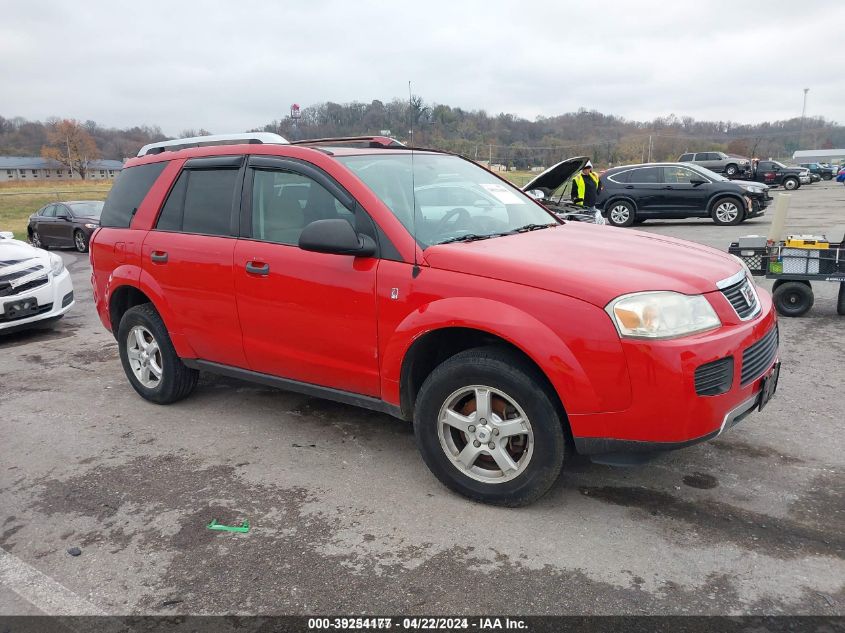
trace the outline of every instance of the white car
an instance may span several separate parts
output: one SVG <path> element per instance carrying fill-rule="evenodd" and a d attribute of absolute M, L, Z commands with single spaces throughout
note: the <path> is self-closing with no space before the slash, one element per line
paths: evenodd
<path fill-rule="evenodd" d="M 74 296 L 71 278 L 60 256 L 32 246 L 25 242 L 14 239 L 12 233 L 0 231 L 0 334 L 32 325 L 56 320 L 66 313 L 74 304 Z"/>

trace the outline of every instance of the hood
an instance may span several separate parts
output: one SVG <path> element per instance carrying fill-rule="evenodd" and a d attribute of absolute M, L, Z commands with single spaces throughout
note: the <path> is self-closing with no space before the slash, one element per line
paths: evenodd
<path fill-rule="evenodd" d="M 429 247 L 425 252 L 425 259 L 432 267 L 491 278 L 549 290 L 584 300 L 602 308 L 613 299 L 624 294 L 643 291 L 667 290 L 688 294 L 700 294 L 717 290 L 716 282 L 727 278 L 742 270 L 741 265 L 729 254 L 695 243 L 633 230 L 572 222 L 552 228 L 473 242 L 447 244 Z"/>
<path fill-rule="evenodd" d="M 6 233 L 0 233 L 0 270 L 6 267 L 26 260 L 37 259 L 49 263 L 49 253 L 41 249 L 38 249 L 25 242 L 5 237 Z"/>
<path fill-rule="evenodd" d="M 729 182 L 742 186 L 752 186 L 760 188 L 766 190 L 768 190 L 770 187 L 764 183 L 756 181 L 738 180 L 732 180 Z"/>
<path fill-rule="evenodd" d="M 533 189 L 545 189 L 550 191 L 554 191 L 578 173 L 590 158 L 584 156 L 567 159 L 556 164 L 541 173 L 526 184 L 521 189 L 526 192 Z"/>

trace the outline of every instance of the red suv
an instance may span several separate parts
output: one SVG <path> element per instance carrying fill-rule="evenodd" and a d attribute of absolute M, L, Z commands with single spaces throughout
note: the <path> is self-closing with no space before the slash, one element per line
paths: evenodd
<path fill-rule="evenodd" d="M 473 499 L 508 505 L 526 504 L 550 489 L 570 449 L 606 462 L 686 446 L 715 437 L 769 400 L 778 382 L 778 329 L 769 294 L 756 288 L 739 259 L 697 244 L 640 232 L 562 221 L 510 183 L 457 154 L 409 149 L 387 139 L 287 143 L 274 135 L 257 135 L 247 143 L 196 147 L 196 138 L 149 146 L 128 162 L 111 191 L 91 243 L 94 295 L 102 323 L 116 335 L 126 376 L 140 396 L 163 405 L 189 396 L 201 369 L 385 412 L 412 423 L 423 460 L 445 485 Z"/>

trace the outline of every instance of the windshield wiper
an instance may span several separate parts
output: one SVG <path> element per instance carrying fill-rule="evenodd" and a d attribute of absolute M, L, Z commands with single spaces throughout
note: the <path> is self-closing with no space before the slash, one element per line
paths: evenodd
<path fill-rule="evenodd" d="M 481 240 L 502 235 L 504 233 L 496 233 L 481 235 L 470 233 L 463 235 L 449 238 L 440 242 L 437 242 L 437 244 L 444 244 L 458 242 L 467 242 Z"/>
<path fill-rule="evenodd" d="M 552 223 L 550 224 L 528 224 L 513 230 L 512 233 L 519 233 L 532 231 L 536 230 L 543 229 L 553 226 L 557 226 L 557 223 Z"/>

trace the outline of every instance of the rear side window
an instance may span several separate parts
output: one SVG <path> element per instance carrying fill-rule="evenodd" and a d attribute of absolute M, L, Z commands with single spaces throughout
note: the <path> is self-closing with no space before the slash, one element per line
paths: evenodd
<path fill-rule="evenodd" d="M 636 184 L 648 184 L 661 182 L 661 168 L 657 167 L 650 167 L 646 168 L 642 168 L 633 170 L 630 176 L 629 182 Z"/>
<path fill-rule="evenodd" d="M 161 230 L 210 235 L 231 235 L 231 221 L 235 192 L 239 169 L 215 169 L 213 170 L 184 170 L 171 191 L 159 217 L 156 228 Z"/>
<path fill-rule="evenodd" d="M 609 175 L 608 179 L 614 182 L 621 183 L 628 183 L 632 170 L 627 170 L 620 172 Z"/>
<path fill-rule="evenodd" d="M 101 226 L 107 227 L 128 228 L 134 215 L 150 188 L 167 165 L 167 161 L 163 161 L 124 169 L 118 176 L 105 202 L 101 217 Z"/>
<path fill-rule="evenodd" d="M 688 154 L 684 154 L 680 157 L 679 162 L 685 162 L 692 161 L 694 155 L 691 153 L 686 153 Z"/>

